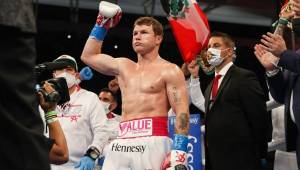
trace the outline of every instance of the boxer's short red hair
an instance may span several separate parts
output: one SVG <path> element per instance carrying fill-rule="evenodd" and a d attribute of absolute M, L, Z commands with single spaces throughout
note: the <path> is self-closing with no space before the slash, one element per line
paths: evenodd
<path fill-rule="evenodd" d="M 152 24 L 153 31 L 155 34 L 156 35 L 163 36 L 163 27 L 161 23 L 152 17 L 141 17 L 139 18 L 135 21 L 134 26 L 139 25 L 144 25 L 151 26 Z"/>

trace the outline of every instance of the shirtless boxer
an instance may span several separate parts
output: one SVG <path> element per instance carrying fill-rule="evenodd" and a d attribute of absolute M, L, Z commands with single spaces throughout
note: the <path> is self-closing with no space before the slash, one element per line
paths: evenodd
<path fill-rule="evenodd" d="M 158 51 L 163 38 L 163 29 L 161 24 L 153 18 L 149 17 L 141 17 L 135 21 L 132 40 L 132 46 L 138 57 L 137 63 L 132 61 L 127 58 L 114 58 L 101 52 L 103 40 L 109 28 L 115 25 L 120 18 L 121 10 L 119 6 L 107 2 L 101 1 L 99 5 L 99 14 L 95 25 L 86 43 L 81 57 L 82 61 L 97 71 L 106 75 L 117 76 L 122 96 L 122 121 L 120 125 L 118 138 L 110 143 L 110 149 L 106 156 L 103 168 L 105 170 L 121 170 L 125 169 L 140 170 L 159 170 L 165 158 L 170 151 L 170 165 L 164 165 L 163 169 L 186 169 L 187 159 L 187 151 L 189 120 L 188 100 L 184 77 L 180 68 L 160 57 Z M 176 132 L 173 141 L 168 137 L 167 122 L 168 111 L 171 106 L 176 113 L 176 122 L 175 126 Z"/>

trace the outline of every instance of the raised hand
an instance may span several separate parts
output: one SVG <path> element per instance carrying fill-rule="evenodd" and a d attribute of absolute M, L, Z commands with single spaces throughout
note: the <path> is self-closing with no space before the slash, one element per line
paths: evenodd
<path fill-rule="evenodd" d="M 103 1 L 101 1 L 99 5 L 99 12 L 97 18 L 96 23 L 93 29 L 90 34 L 90 37 L 95 39 L 99 41 L 103 41 L 106 35 L 108 30 L 116 25 L 117 25 L 121 18 L 122 14 L 121 8 L 117 5 L 109 2 Z"/>
<path fill-rule="evenodd" d="M 83 80 L 89 80 L 93 77 L 93 73 L 91 69 L 89 68 L 91 67 L 85 66 L 87 67 L 82 68 L 80 72 L 80 79 Z"/>
<path fill-rule="evenodd" d="M 254 53 L 257 58 L 262 65 L 264 66 L 267 71 L 270 71 L 275 69 L 275 66 L 278 61 L 279 61 L 279 58 L 273 55 L 272 53 L 265 50 L 264 49 L 261 44 L 256 44 L 254 48 L 255 49 Z"/>
<path fill-rule="evenodd" d="M 288 20 L 292 19 L 294 16 L 294 11 L 292 9 L 292 4 L 293 3 L 289 2 L 285 4 L 281 9 L 279 16 L 280 18 L 284 18 Z"/>
<path fill-rule="evenodd" d="M 188 71 L 189 71 L 194 78 L 197 78 L 199 75 L 199 66 L 196 61 L 196 59 L 192 60 L 187 66 Z"/>
<path fill-rule="evenodd" d="M 119 90 L 119 86 L 117 78 L 114 79 L 110 81 L 109 80 L 108 87 L 109 89 L 115 93 Z"/>
<path fill-rule="evenodd" d="M 284 39 L 283 40 L 282 36 L 273 34 L 269 32 L 268 33 L 262 36 L 261 43 L 261 47 L 265 50 L 272 53 L 274 55 L 278 57 L 280 56 L 280 54 L 286 50 L 287 50 L 287 48 Z"/>
<path fill-rule="evenodd" d="M 187 63 L 183 63 L 181 67 L 181 69 L 183 73 L 186 78 L 190 76 L 190 73 L 187 67 Z"/>
<path fill-rule="evenodd" d="M 294 18 L 300 18 L 300 0 L 292 0 L 291 4 L 292 2 L 292 9 L 294 13 Z"/>
<path fill-rule="evenodd" d="M 102 26 L 108 29 L 115 26 L 119 22 L 122 15 L 122 13 L 121 8 L 117 5 L 109 2 L 103 1 L 101 1 L 99 5 L 99 11 L 98 16 L 96 22 L 99 26 Z"/>

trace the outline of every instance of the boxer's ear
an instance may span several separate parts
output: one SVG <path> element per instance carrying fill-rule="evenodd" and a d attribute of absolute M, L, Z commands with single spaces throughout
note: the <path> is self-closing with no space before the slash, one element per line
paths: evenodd
<path fill-rule="evenodd" d="M 157 35 L 156 38 L 157 45 L 160 45 L 163 39 L 163 36 L 159 35 Z"/>

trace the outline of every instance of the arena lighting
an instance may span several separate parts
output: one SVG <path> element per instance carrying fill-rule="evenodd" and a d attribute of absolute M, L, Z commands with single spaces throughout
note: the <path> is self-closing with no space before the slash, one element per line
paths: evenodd
<path fill-rule="evenodd" d="M 118 45 L 116 43 L 114 46 L 114 49 L 118 49 Z"/>

